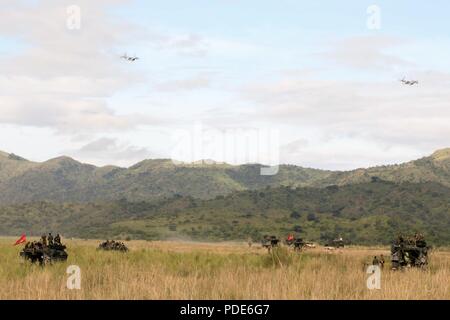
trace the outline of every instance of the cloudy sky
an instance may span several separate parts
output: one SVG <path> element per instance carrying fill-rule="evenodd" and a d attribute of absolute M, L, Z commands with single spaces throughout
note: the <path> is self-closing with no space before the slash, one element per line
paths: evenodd
<path fill-rule="evenodd" d="M 346 169 L 401 162 L 427 155 L 438 149 L 450 146 L 450 29 L 448 0 L 437 0 L 432 3 L 411 0 L 383 1 L 221 0 L 169 0 L 165 1 L 121 0 L 0 0 L 0 149 L 37 161 L 68 154 L 81 161 L 99 165 L 112 164 L 127 166 L 146 158 L 167 158 L 181 156 L 177 149 L 193 140 L 191 133 L 201 126 L 204 140 L 224 151 L 216 135 L 229 134 L 239 141 L 255 132 L 276 131 L 278 139 L 270 145 L 279 162 L 326 169 Z M 230 156 L 209 147 L 192 157 L 228 161 Z M 403 77 L 420 80 L 419 86 L 407 87 L 398 82 Z M 140 56 L 139 60 L 131 63 L 119 57 L 125 53 Z"/>

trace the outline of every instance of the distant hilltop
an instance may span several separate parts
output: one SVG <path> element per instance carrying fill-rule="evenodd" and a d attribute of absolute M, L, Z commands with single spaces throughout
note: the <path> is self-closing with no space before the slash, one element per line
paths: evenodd
<path fill-rule="evenodd" d="M 86 202 L 126 198 L 131 201 L 145 201 L 179 195 L 203 199 L 210 199 L 220 195 L 226 195 L 236 191 L 261 189 L 267 187 L 287 186 L 298 187 L 321 187 L 369 182 L 374 178 L 394 182 L 435 182 L 450 187 L 450 148 L 435 151 L 431 156 L 401 164 L 380 166 L 370 168 L 347 171 L 333 171 L 305 168 L 293 165 L 281 165 L 278 174 L 271 176 L 260 176 L 261 164 L 231 165 L 208 160 L 192 163 L 175 162 L 169 159 L 144 160 L 128 168 L 112 166 L 99 167 L 79 162 L 69 157 L 59 157 L 43 162 L 31 162 L 17 155 L 0 151 L 0 204 L 24 203 L 42 200 L 60 202 Z"/>

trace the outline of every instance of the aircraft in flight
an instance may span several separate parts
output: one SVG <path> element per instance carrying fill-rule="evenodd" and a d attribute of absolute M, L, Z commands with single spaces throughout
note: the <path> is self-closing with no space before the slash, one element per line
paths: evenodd
<path fill-rule="evenodd" d="M 139 59 L 139 57 L 135 56 L 131 57 L 133 56 L 129 56 L 125 53 L 122 57 L 121 55 L 121 58 L 126 60 L 129 61 L 133 62 Z"/>
<path fill-rule="evenodd" d="M 404 78 L 401 80 L 400 80 L 404 85 L 408 85 L 412 86 L 417 84 L 418 86 L 419 82 L 416 80 L 407 80 Z"/>

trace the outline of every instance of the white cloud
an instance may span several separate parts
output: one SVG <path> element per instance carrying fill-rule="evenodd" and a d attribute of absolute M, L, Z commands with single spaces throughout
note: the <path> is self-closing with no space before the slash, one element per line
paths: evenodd
<path fill-rule="evenodd" d="M 67 16 L 66 8 L 74 2 L 48 0 L 35 5 L 25 1 L 10 3 L 0 11 L 0 33 L 19 38 L 27 44 L 26 49 L 16 55 L 3 58 L 0 62 L 2 73 L 0 77 L 0 122 L 6 123 L 41 127 L 46 126 L 57 129 L 61 132 L 70 133 L 86 130 L 92 131 L 121 129 L 128 128 L 146 121 L 144 117 L 133 115 L 118 115 L 108 105 L 107 100 L 119 90 L 127 87 L 138 80 L 137 76 L 124 70 L 112 53 L 114 48 L 128 39 L 136 36 L 131 25 L 114 20 L 106 15 L 106 7 L 112 4 L 126 3 L 128 1 L 78 1 L 81 11 L 81 30 L 69 30 L 66 25 Z"/>
<path fill-rule="evenodd" d="M 321 55 L 344 66 L 360 69 L 375 69 L 394 70 L 400 68 L 411 68 L 414 64 L 414 63 L 390 53 L 389 50 L 407 43 L 406 40 L 398 38 L 383 36 L 361 36 L 349 38 L 335 42 L 330 51 L 329 51 Z"/>
<path fill-rule="evenodd" d="M 163 129 L 170 132 L 176 126 L 199 120 L 213 127 L 273 126 L 286 134 L 283 142 L 287 145 L 282 151 L 287 162 L 327 168 L 346 168 L 379 162 L 410 159 L 448 145 L 450 133 L 449 73 L 423 72 L 414 62 L 398 54 L 405 44 L 404 40 L 387 36 L 355 37 L 334 43 L 327 53 L 319 54 L 319 61 L 296 63 L 316 48 L 288 44 L 279 47 L 273 43 L 223 34 L 200 36 L 193 30 L 160 29 L 156 26 L 141 26 L 108 14 L 113 6 L 129 4 L 127 0 L 65 0 L 29 1 L 3 0 L 0 15 L 0 34 L 20 43 L 20 49 L 11 45 L 0 55 L 0 125 L 10 126 L 8 133 L 42 132 L 40 137 L 51 136 L 58 150 L 36 152 L 57 152 L 65 147 L 74 154 L 96 163 L 130 163 L 150 154 L 147 149 L 120 142 L 119 137 L 153 150 L 165 150 L 168 139 L 149 137 L 147 129 Z M 67 5 L 80 5 L 82 17 L 80 31 L 66 29 Z M 421 82 L 418 87 L 403 87 L 397 80 L 406 70 Z M 395 73 L 391 82 L 359 81 L 354 79 L 362 70 L 365 80 L 383 74 L 384 79 Z M 118 58 L 125 51 L 132 55 L 135 48 L 143 49 L 136 52 L 141 58 L 136 64 Z M 214 70 L 221 73 L 212 84 L 212 73 L 195 74 L 200 70 Z M 292 72 L 276 73 L 292 65 Z M 240 92 L 241 83 L 250 83 Z M 15 138 L 23 144 L 24 139 Z"/>
<path fill-rule="evenodd" d="M 316 78 L 288 79 L 251 85 L 243 89 L 243 97 L 250 102 L 259 105 L 259 111 L 248 117 L 249 121 L 265 121 L 281 128 L 296 128 L 289 130 L 297 136 L 288 135 L 284 141 L 303 139 L 308 140 L 308 145 L 302 148 L 305 152 L 294 151 L 289 145 L 284 148 L 284 158 L 293 163 L 313 163 L 309 160 L 314 159 L 316 167 L 348 169 L 355 165 L 361 166 L 374 165 L 378 160 L 382 163 L 411 159 L 419 154 L 426 155 L 437 149 L 449 146 L 450 126 L 450 110 L 447 103 L 450 99 L 448 88 L 450 74 L 430 72 L 416 72 L 420 81 L 419 86 L 413 87 L 403 85 L 395 79 L 391 82 L 363 82 L 321 80 Z M 314 154 L 328 154 L 336 157 L 315 158 Z M 315 144 L 327 152 L 315 150 Z M 352 155 L 359 155 L 352 160 Z"/>
<path fill-rule="evenodd" d="M 66 153 L 79 160 L 100 165 L 109 165 L 113 163 L 119 166 L 127 167 L 148 158 L 156 156 L 146 148 L 133 146 L 128 143 L 121 142 L 117 139 L 103 137 L 82 146 L 76 150 L 67 150 Z"/>
<path fill-rule="evenodd" d="M 16 97 L 6 96 L 0 97 L 0 123 L 12 124 L 35 127 L 48 127 L 56 130 L 60 133 L 73 135 L 79 134 L 81 130 L 85 133 L 90 132 L 106 132 L 126 130 L 130 130 L 140 125 L 148 125 L 161 122 L 162 120 L 151 116 L 136 114 L 131 114 L 119 115 L 115 111 L 108 107 L 105 101 L 98 101 L 94 99 L 89 99 L 79 98 L 72 101 L 68 99 L 58 98 L 51 96 L 39 96 Z"/>
<path fill-rule="evenodd" d="M 161 49 L 165 49 L 174 50 L 179 54 L 183 55 L 192 56 L 202 57 L 206 55 L 209 49 L 209 44 L 206 39 L 196 34 L 188 33 L 190 34 L 172 35 L 168 35 L 163 37 L 159 37 L 159 41 L 158 46 Z"/>
<path fill-rule="evenodd" d="M 125 106 L 111 107 L 109 101 L 119 92 L 130 89 L 135 85 L 145 83 L 145 79 L 133 65 L 119 58 L 119 47 L 126 47 L 128 44 L 141 41 L 158 48 L 179 52 L 196 51 L 203 40 L 191 34 L 187 36 L 168 35 L 152 31 L 108 15 L 109 10 L 115 5 L 128 4 L 127 0 L 106 0 L 94 1 L 82 0 L 75 2 L 81 8 L 81 28 L 73 30 L 67 28 L 67 7 L 75 3 L 69 0 L 47 0 L 35 5 L 27 1 L 8 1 L 0 12 L 0 34 L 19 39 L 27 45 L 19 52 L 11 52 L 0 60 L 0 123 L 52 128 L 63 134 L 79 134 L 80 130 L 95 132 L 110 132 L 115 130 L 134 129 L 140 125 L 150 125 L 162 122 L 157 117 L 140 112 L 128 113 Z M 207 85 L 207 80 L 204 76 L 193 80 L 171 84 L 184 87 Z"/>
<path fill-rule="evenodd" d="M 164 82 L 161 82 L 155 85 L 155 88 L 159 91 L 174 91 L 193 90 L 197 89 L 206 88 L 210 86 L 211 82 L 209 75 L 205 74 L 200 74 L 194 77 L 186 79 L 172 80 Z"/>

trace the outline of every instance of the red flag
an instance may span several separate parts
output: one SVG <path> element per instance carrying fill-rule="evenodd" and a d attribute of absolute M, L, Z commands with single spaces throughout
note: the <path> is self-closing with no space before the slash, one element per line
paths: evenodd
<path fill-rule="evenodd" d="M 14 246 L 25 242 L 27 241 L 26 239 L 26 235 L 24 234 L 15 242 Z"/>

